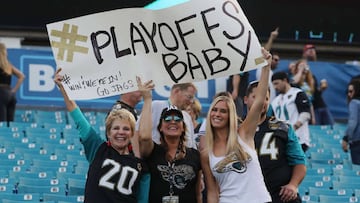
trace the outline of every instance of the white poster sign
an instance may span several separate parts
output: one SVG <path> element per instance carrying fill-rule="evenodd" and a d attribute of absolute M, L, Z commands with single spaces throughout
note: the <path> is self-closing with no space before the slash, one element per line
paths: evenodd
<path fill-rule="evenodd" d="M 156 86 L 178 83 L 202 81 L 226 76 L 261 67 L 267 63 L 262 58 L 260 43 L 254 31 L 236 0 L 191 0 L 191 1 L 169 8 L 158 10 L 150 10 L 143 8 L 133 8 L 121 9 L 98 13 L 53 23 L 47 25 L 48 34 L 54 56 L 58 67 L 63 68 L 64 79 L 63 83 L 66 91 L 71 99 L 82 100 L 106 97 L 136 90 L 136 76 L 140 76 L 144 81 L 152 79 Z"/>

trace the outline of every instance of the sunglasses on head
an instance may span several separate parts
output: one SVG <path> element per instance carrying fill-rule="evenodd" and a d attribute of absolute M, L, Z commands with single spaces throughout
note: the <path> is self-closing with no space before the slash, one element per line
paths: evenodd
<path fill-rule="evenodd" d="M 164 119 L 163 117 L 164 122 L 171 122 L 173 119 L 175 122 L 179 122 L 182 121 L 182 118 L 176 115 L 170 115 L 166 116 Z"/>

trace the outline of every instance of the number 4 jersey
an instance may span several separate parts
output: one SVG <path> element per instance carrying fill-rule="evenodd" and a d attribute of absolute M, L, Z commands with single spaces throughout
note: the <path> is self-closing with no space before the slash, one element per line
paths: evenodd
<path fill-rule="evenodd" d="M 255 136 L 255 145 L 258 155 L 259 160 L 267 187 L 272 196 L 274 193 L 278 194 L 281 186 L 288 184 L 292 175 L 292 169 L 294 165 L 301 164 L 305 164 L 306 159 L 304 153 L 292 128 L 284 122 L 280 121 L 273 117 L 267 117 L 265 121 L 258 126 Z"/>

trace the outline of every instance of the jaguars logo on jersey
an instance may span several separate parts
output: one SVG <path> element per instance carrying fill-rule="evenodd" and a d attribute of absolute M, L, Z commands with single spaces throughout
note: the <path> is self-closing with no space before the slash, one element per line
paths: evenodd
<path fill-rule="evenodd" d="M 271 117 L 268 122 L 268 125 L 269 129 L 274 130 L 279 130 L 283 131 L 288 132 L 289 126 L 284 122 L 279 120 L 274 117 Z"/>
<path fill-rule="evenodd" d="M 249 159 L 245 161 L 239 161 L 235 153 L 233 152 L 228 155 L 214 166 L 214 170 L 219 173 L 223 173 L 227 172 L 232 171 L 239 173 L 243 173 L 246 172 L 247 168 L 247 166 L 246 164 L 251 161 L 251 157 L 249 157 Z"/>

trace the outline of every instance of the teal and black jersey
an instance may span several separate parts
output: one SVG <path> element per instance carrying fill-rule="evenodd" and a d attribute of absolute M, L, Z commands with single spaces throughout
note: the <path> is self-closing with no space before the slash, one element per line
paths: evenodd
<path fill-rule="evenodd" d="M 121 155 L 108 144 L 105 141 L 98 149 L 93 161 L 89 167 L 88 176 L 86 184 L 85 197 L 85 202 L 91 202 L 98 203 L 100 202 L 137 203 L 137 193 L 141 176 L 145 170 L 145 166 L 140 159 L 137 158 L 132 155 Z"/>
<path fill-rule="evenodd" d="M 145 180 L 149 172 L 146 164 L 140 159 L 131 154 L 120 154 L 113 148 L 109 142 L 105 141 L 103 137 L 98 134 L 86 119 L 78 107 L 70 113 L 76 124 L 81 142 L 84 147 L 86 157 L 89 162 L 89 166 L 85 189 L 85 203 L 116 203 L 137 203 L 147 201 L 146 194 L 142 194 L 140 191 L 144 191 L 143 193 L 147 193 L 149 181 Z"/>
<path fill-rule="evenodd" d="M 271 194 L 271 195 L 274 200 L 274 195 L 278 196 L 281 186 L 288 184 L 291 178 L 293 166 L 299 164 L 305 164 L 305 156 L 292 127 L 284 122 L 280 121 L 273 117 L 267 117 L 265 121 L 259 126 L 255 135 L 255 145 L 267 188 Z"/>

